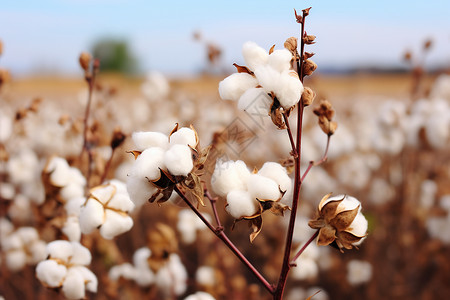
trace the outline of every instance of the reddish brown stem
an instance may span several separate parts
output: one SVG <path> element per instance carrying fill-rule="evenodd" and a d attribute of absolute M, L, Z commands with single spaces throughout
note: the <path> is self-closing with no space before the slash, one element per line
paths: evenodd
<path fill-rule="evenodd" d="M 303 246 L 292 259 L 290 264 L 293 266 L 295 265 L 295 262 L 304 251 L 318 235 L 319 234 L 319 230 L 317 230 L 311 237 Z"/>
<path fill-rule="evenodd" d="M 208 199 L 210 201 L 217 227 L 219 228 L 223 228 L 218 213 L 216 204 L 217 200 L 217 199 L 212 197 L 205 185 L 204 190 L 204 197 L 205 195 Z"/>
<path fill-rule="evenodd" d="M 241 261 L 255 276 L 272 295 L 274 291 L 273 287 L 264 277 L 248 260 L 233 243 L 227 236 L 223 230 L 223 228 L 215 228 L 201 213 L 186 197 L 183 192 L 179 190 L 179 189 L 176 185 L 174 189 L 182 199 L 203 222 L 218 238 L 224 242 L 224 243 Z"/>
<path fill-rule="evenodd" d="M 300 189 L 302 181 L 300 172 L 301 152 L 302 130 L 304 105 L 300 96 L 298 107 L 297 128 L 296 145 L 294 149 L 293 147 L 295 163 L 295 179 L 292 206 L 286 240 L 282 267 L 279 278 L 278 283 L 274 292 L 274 300 L 278 300 L 282 299 L 287 279 L 287 276 L 291 268 L 290 261 L 294 228 L 298 205 Z M 303 11 L 303 16 L 301 24 L 301 41 L 299 62 L 297 62 L 297 71 L 303 84 L 303 64 L 304 42 L 303 38 L 304 34 L 305 17 L 306 17 L 305 11 Z"/>
<path fill-rule="evenodd" d="M 286 113 L 283 113 L 284 121 L 286 125 L 286 128 L 289 138 L 292 150 L 292 154 L 295 155 L 296 153 L 296 148 L 292 133 L 292 131 L 290 127 L 289 118 Z"/>

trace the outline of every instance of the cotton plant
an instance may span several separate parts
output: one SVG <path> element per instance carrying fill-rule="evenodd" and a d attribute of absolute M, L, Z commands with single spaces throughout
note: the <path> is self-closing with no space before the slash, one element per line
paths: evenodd
<path fill-rule="evenodd" d="M 36 276 L 45 287 L 56 289 L 60 289 L 67 299 L 84 299 L 86 296 L 86 291 L 96 293 L 98 282 L 96 275 L 86 267 L 91 263 L 92 258 L 89 249 L 85 247 L 78 242 L 71 242 L 63 240 L 57 240 L 47 244 L 47 252 L 48 258 L 40 262 L 36 268 Z"/>
<path fill-rule="evenodd" d="M 126 184 L 117 180 L 112 180 L 104 184 L 94 187 L 89 192 L 89 196 L 81 207 L 79 213 L 79 223 L 82 234 L 89 234 L 98 228 L 102 237 L 106 239 L 111 239 L 131 229 L 133 225 L 133 220 L 129 215 L 136 205 L 131 201 L 126 188 Z"/>
<path fill-rule="evenodd" d="M 14 272 L 22 270 L 27 265 L 35 265 L 46 258 L 46 243 L 40 239 L 38 231 L 33 227 L 21 227 L 15 230 L 12 224 L 6 219 L 2 218 L 0 221 L 0 234 L 2 237 L 0 241 L 1 248 L 5 255 L 5 263 L 8 268 L 9 269 Z"/>
<path fill-rule="evenodd" d="M 246 66 L 234 65 L 238 71 L 219 83 L 219 94 L 222 99 L 236 101 L 238 108 L 252 114 L 256 111 L 260 117 L 270 119 L 277 129 L 284 130 L 290 145 L 289 158 L 281 163 L 266 161 L 259 170 L 241 160 L 217 159 L 208 165 L 216 164 L 210 180 L 204 173 L 209 158 L 209 151 L 216 151 L 215 140 L 210 148 L 200 149 L 198 133 L 191 127 L 176 128 L 168 135 L 158 132 L 136 132 L 131 136 L 135 146 L 132 152 L 136 159 L 128 174 L 127 187 L 131 198 L 138 208 L 148 201 L 163 204 L 176 192 L 201 221 L 226 245 L 255 276 L 274 299 L 282 299 L 288 274 L 299 258 L 299 269 L 303 262 L 313 262 L 307 274 L 317 275 L 317 250 L 319 246 L 336 246 L 339 250 L 357 248 L 367 236 L 367 221 L 362 213 L 361 202 L 352 196 L 343 195 L 332 197 L 330 193 L 318 202 L 317 216 L 308 223 L 314 230 L 312 236 L 293 255 L 293 239 L 301 186 L 310 171 L 326 161 L 331 138 L 338 128 L 334 109 L 329 101 L 322 99 L 313 110 L 321 135 L 325 134 L 324 154 L 316 161 L 302 162 L 302 137 L 303 116 L 308 106 L 313 104 L 315 93 L 312 89 L 303 85 L 304 77 L 312 74 L 318 66 L 310 58 L 315 54 L 304 51 L 306 46 L 314 44 L 315 36 L 306 34 L 304 30 L 304 21 L 311 9 L 304 9 L 300 15 L 295 13 L 296 21 L 301 24 L 300 40 L 294 37 L 288 38 L 284 44 L 284 49 L 275 49 L 275 45 L 268 51 L 252 42 L 245 43 L 242 50 Z M 218 204 L 223 204 L 226 211 L 236 222 L 246 220 L 253 226 L 249 241 L 253 242 L 262 231 L 263 218 L 267 210 L 281 217 L 290 212 L 280 275 L 276 284 L 271 284 L 253 265 L 228 237 L 220 219 Z M 206 205 L 204 199 L 208 199 L 213 215 L 212 222 L 203 211 Z M 155 276 L 157 286 L 163 286 L 161 278 L 171 278 L 168 273 L 163 276 Z M 296 111 L 296 127 L 291 127 L 289 120 Z M 317 237 L 317 246 L 306 249 Z M 301 164 L 306 168 L 300 173 Z M 165 290 L 170 291 L 171 287 L 166 285 Z M 126 273 L 131 269 L 123 266 Z"/>

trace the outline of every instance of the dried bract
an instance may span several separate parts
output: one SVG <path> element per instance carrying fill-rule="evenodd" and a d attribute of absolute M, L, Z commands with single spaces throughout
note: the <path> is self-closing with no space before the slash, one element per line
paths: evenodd
<path fill-rule="evenodd" d="M 311 60 L 308 59 L 304 61 L 303 68 L 303 75 L 310 76 L 317 68 L 317 64 L 315 63 Z"/>
<path fill-rule="evenodd" d="M 312 104 L 315 98 L 316 94 L 312 89 L 308 87 L 304 87 L 304 90 L 302 94 L 302 101 L 304 106 L 308 106 Z"/>
<path fill-rule="evenodd" d="M 324 133 L 330 136 L 330 135 L 334 134 L 337 128 L 337 123 L 333 121 L 332 120 L 333 117 L 335 112 L 333 108 L 332 107 L 330 102 L 326 100 L 321 100 L 319 104 L 319 107 L 316 107 L 313 112 L 318 116 L 319 125 Z"/>
<path fill-rule="evenodd" d="M 92 58 L 90 54 L 86 52 L 82 52 L 80 55 L 79 60 L 80 65 L 82 69 L 86 72 L 88 72 L 90 64 Z"/>

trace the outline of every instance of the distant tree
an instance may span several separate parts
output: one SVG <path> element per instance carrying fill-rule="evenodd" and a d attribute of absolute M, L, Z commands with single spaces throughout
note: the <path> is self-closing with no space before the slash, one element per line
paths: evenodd
<path fill-rule="evenodd" d="M 123 40 L 116 39 L 110 38 L 104 38 L 94 43 L 92 51 L 93 55 L 100 60 L 100 66 L 101 71 L 108 72 L 133 73 L 137 71 L 137 60 L 131 51 L 129 46 L 127 42 Z"/>

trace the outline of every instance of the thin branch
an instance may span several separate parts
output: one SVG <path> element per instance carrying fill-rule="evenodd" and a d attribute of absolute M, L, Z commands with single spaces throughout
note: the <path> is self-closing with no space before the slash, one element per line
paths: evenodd
<path fill-rule="evenodd" d="M 317 237 L 319 233 L 319 230 L 317 230 L 311 237 L 303 246 L 292 259 L 290 265 L 291 263 L 291 266 L 295 265 L 295 262 L 298 258 L 311 243 Z"/>
<path fill-rule="evenodd" d="M 183 192 L 179 190 L 179 189 L 176 185 L 174 189 L 183 200 L 204 223 L 219 239 L 223 241 L 226 246 L 228 247 L 255 276 L 264 286 L 272 295 L 274 292 L 274 288 L 264 277 L 248 260 L 239 250 L 227 236 L 224 232 L 222 228 L 215 228 L 201 213 L 186 197 Z"/>
<path fill-rule="evenodd" d="M 209 201 L 210 201 L 217 227 L 223 229 L 218 213 L 216 205 L 217 199 L 218 198 L 213 198 L 208 190 L 205 185 L 204 190 L 204 196 L 207 197 Z"/>
<path fill-rule="evenodd" d="M 290 126 L 289 119 L 285 111 L 283 114 L 285 125 L 286 123 L 286 128 L 289 138 L 292 150 L 292 153 L 294 157 L 297 153 L 296 152 L 296 148 L 292 133 Z"/>
<path fill-rule="evenodd" d="M 326 162 L 328 153 L 331 136 L 332 135 L 328 135 L 327 141 L 326 148 L 322 157 L 319 161 L 310 161 L 308 166 L 301 178 L 301 182 L 303 182 L 306 176 L 312 168 L 313 166 L 317 166 L 325 162 Z"/>

